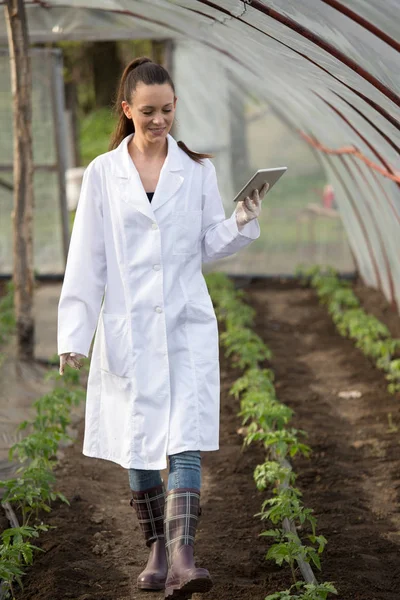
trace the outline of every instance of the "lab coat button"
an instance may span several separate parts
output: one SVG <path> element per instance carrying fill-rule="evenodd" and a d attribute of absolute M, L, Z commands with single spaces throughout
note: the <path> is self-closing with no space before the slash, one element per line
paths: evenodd
<path fill-rule="evenodd" d="M 153 222 L 152 225 L 152 229 L 154 230 L 158 229 L 158 227 L 157 223 Z"/>
<path fill-rule="evenodd" d="M 156 312 L 160 313 L 162 312 L 162 308 L 158 306 L 155 308 Z"/>
<path fill-rule="evenodd" d="M 153 264 L 153 269 L 157 271 L 161 269 L 159 268 L 161 268 L 159 264 L 155 264 L 154 266 Z"/>

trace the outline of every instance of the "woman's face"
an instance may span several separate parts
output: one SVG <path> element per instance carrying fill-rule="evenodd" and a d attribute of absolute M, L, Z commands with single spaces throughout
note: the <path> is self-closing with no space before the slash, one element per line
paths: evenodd
<path fill-rule="evenodd" d="M 151 143 L 159 142 L 165 139 L 171 128 L 173 123 L 177 98 L 174 95 L 172 88 L 168 83 L 162 84 L 147 85 L 139 82 L 129 104 L 125 101 L 122 102 L 122 107 L 125 114 L 128 118 L 133 120 L 135 131 L 135 135 Z"/>

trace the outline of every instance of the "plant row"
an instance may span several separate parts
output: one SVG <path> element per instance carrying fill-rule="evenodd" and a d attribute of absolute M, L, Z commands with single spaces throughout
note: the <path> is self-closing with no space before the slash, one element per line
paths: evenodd
<path fill-rule="evenodd" d="M 51 392 L 42 396 L 33 403 L 35 410 L 35 417 L 30 421 L 25 420 L 18 426 L 17 431 L 25 430 L 29 432 L 26 436 L 11 447 L 9 451 L 9 461 L 17 459 L 22 464 L 16 471 L 14 478 L 0 482 L 3 506 L 8 502 L 20 517 L 19 527 L 11 527 L 2 532 L 0 538 L 0 581 L 2 579 L 1 598 L 14 598 L 14 586 L 15 581 L 23 588 L 22 578 L 25 566 L 33 563 L 34 550 L 42 550 L 31 542 L 41 533 L 54 527 L 40 521 L 40 511 L 50 512 L 52 502 L 58 498 L 69 505 L 67 498 L 61 493 L 54 490 L 55 478 L 53 470 L 57 462 L 56 454 L 60 443 L 73 441 L 67 430 L 70 420 L 70 412 L 73 405 L 77 406 L 84 398 L 84 391 L 80 383 L 80 372 L 68 368 L 61 377 L 57 370 L 51 370 L 45 375 L 46 380 L 54 379 L 58 382 Z M 58 356 L 54 356 L 54 362 L 58 362 Z"/>
<path fill-rule="evenodd" d="M 206 278 L 218 320 L 226 329 L 220 336 L 220 341 L 225 350 L 225 355 L 230 358 L 232 366 L 243 370 L 243 374 L 231 387 L 230 394 L 240 400 L 240 412 L 246 431 L 243 445 L 247 446 L 254 442 L 262 443 L 266 451 L 266 461 L 255 468 L 254 477 L 257 488 L 262 491 L 271 486 L 273 495 L 262 504 L 261 512 L 257 514 L 263 521 L 270 521 L 274 527 L 261 533 L 273 541 L 266 555 L 266 559 L 273 559 L 279 565 L 286 563 L 290 566 L 294 584 L 289 589 L 269 595 L 265 600 L 325 600 L 330 593 L 337 594 L 332 582 L 317 583 L 311 571 L 310 563 L 321 569 L 320 556 L 327 542 L 323 536 L 316 533 L 316 521 L 312 510 L 304 507 L 299 489 L 295 486 L 296 476 L 287 460 L 299 454 L 309 457 L 311 450 L 302 440 L 306 432 L 288 426 L 294 411 L 278 400 L 275 389 L 273 372 L 261 365 L 271 358 L 271 352 L 260 337 L 253 330 L 255 311 L 243 301 L 244 294 L 243 290 L 236 290 L 232 281 L 222 273 L 210 273 Z M 307 565 L 313 582 L 297 580 L 296 563 Z M 311 533 L 302 535 L 301 541 L 297 530 L 304 532 L 308 529 Z"/>
<path fill-rule="evenodd" d="M 303 285 L 309 284 L 316 289 L 320 302 L 326 306 L 340 334 L 355 341 L 355 345 L 368 357 L 372 359 L 377 367 L 385 372 L 388 382 L 388 391 L 393 394 L 400 391 L 400 339 L 393 339 L 388 328 L 375 317 L 366 313 L 360 304 L 359 300 L 351 289 L 351 283 L 340 278 L 335 270 L 329 267 L 314 266 L 310 268 L 299 267 L 297 271 Z"/>

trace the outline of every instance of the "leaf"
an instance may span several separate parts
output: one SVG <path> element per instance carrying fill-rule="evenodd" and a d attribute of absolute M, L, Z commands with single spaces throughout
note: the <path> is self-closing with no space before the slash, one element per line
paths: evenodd
<path fill-rule="evenodd" d="M 320 570 L 321 570 L 321 564 L 320 560 L 319 555 L 314 552 L 310 552 L 310 557 L 315 566 Z"/>
<path fill-rule="evenodd" d="M 68 500 L 65 496 L 65 495 L 60 492 L 57 492 L 57 495 L 62 501 L 70 506 L 70 502 Z"/>
<path fill-rule="evenodd" d="M 279 539 L 281 539 L 283 531 L 279 529 L 269 529 L 271 530 L 267 530 L 260 533 L 259 536 L 273 537 Z"/>

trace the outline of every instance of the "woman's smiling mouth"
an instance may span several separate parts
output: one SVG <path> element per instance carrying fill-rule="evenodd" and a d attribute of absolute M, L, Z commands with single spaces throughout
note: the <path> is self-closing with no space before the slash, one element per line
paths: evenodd
<path fill-rule="evenodd" d="M 163 133 L 166 129 L 165 127 L 164 128 L 160 128 L 148 129 L 155 135 L 159 135 Z"/>

